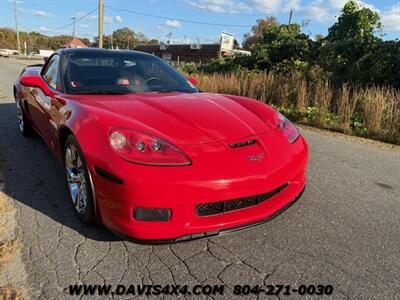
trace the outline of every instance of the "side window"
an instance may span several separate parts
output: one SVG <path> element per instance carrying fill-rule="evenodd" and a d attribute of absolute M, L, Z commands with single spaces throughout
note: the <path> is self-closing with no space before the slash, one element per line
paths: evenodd
<path fill-rule="evenodd" d="M 59 55 L 54 55 L 49 63 L 49 64 L 43 74 L 44 79 L 48 82 L 48 84 L 54 88 L 55 89 L 57 88 L 57 84 L 59 65 Z"/>

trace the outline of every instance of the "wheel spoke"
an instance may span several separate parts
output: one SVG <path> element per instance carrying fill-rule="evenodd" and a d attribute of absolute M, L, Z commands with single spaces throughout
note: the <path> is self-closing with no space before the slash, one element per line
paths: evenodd
<path fill-rule="evenodd" d="M 81 210 L 81 206 L 80 208 L 81 204 L 82 193 L 82 189 L 83 188 L 79 187 L 76 197 L 75 205 L 76 209 L 80 212 Z"/>
<path fill-rule="evenodd" d="M 79 185 L 75 183 L 69 183 L 68 186 L 69 184 L 70 195 L 71 193 L 71 198 L 74 204 L 75 204 L 77 200 L 77 196 L 79 191 Z"/>
<path fill-rule="evenodd" d="M 66 149 L 65 156 L 65 168 L 67 177 L 67 181 L 72 201 L 75 208 L 80 214 L 84 213 L 86 208 L 87 202 L 87 194 L 84 167 L 82 160 L 78 151 L 74 145 L 68 145 Z"/>
<path fill-rule="evenodd" d="M 66 150 L 65 158 L 65 162 L 68 167 L 72 165 L 72 156 L 70 147 L 69 146 Z"/>
<path fill-rule="evenodd" d="M 76 164 L 77 169 L 81 169 L 82 167 L 82 162 L 80 156 L 77 155 Z"/>
<path fill-rule="evenodd" d="M 67 175 L 69 183 L 81 183 L 82 179 L 78 172 L 75 168 L 68 167 L 66 168 L 67 174 Z"/>
<path fill-rule="evenodd" d="M 18 124 L 21 131 L 25 130 L 24 129 L 24 125 L 23 114 L 21 106 L 20 101 L 19 99 L 16 99 L 16 104 L 17 118 Z"/>

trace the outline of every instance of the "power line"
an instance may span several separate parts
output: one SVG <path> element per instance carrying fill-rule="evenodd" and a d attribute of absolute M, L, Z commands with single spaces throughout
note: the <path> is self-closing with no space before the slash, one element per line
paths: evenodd
<path fill-rule="evenodd" d="M 114 11 L 121 12 L 125 12 L 134 14 L 139 15 L 168 20 L 176 20 L 181 22 L 188 23 L 204 25 L 212 26 L 227 27 L 235 27 L 248 28 L 253 26 L 254 25 L 234 24 L 214 23 L 207 22 L 195 21 L 185 19 L 155 15 L 127 9 L 119 9 L 109 6 L 111 5 L 106 5 L 106 8 L 107 7 Z"/>
<path fill-rule="evenodd" d="M 182 5 L 193 8 L 199 10 L 204 10 L 208 12 L 219 14 L 231 15 L 233 16 L 237 15 L 250 16 L 263 16 L 267 15 L 263 13 L 248 13 L 230 12 L 225 12 L 213 11 L 207 10 L 207 9 L 200 6 L 195 5 L 186 1 L 174 0 L 174 2 L 176 2 Z M 267 14 L 268 17 L 269 16 L 274 16 L 271 14 Z"/>
<path fill-rule="evenodd" d="M 74 24 L 74 22 L 78 22 L 83 19 L 94 13 L 96 10 L 97 12 L 98 7 L 95 8 L 95 9 L 84 15 L 76 18 L 74 21 L 67 24 L 54 29 L 53 31 L 57 31 L 58 30 L 63 29 L 70 26 Z"/>

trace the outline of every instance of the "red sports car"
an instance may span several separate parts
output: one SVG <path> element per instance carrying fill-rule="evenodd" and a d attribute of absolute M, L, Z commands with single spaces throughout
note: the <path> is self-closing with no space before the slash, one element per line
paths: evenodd
<path fill-rule="evenodd" d="M 187 79 L 168 64 L 154 55 L 139 52 L 95 49 L 63 49 L 52 55 L 43 66 L 39 65 L 26 67 L 15 84 L 14 90 L 19 128 L 25 137 L 36 131 L 64 165 L 70 198 L 78 216 L 84 223 L 101 222 L 113 232 L 138 240 L 155 241 L 175 241 L 217 235 L 264 222 L 282 211 L 299 198 L 305 187 L 308 150 L 306 142 L 292 123 L 268 105 L 249 98 L 200 92 L 195 86 L 194 79 Z"/>

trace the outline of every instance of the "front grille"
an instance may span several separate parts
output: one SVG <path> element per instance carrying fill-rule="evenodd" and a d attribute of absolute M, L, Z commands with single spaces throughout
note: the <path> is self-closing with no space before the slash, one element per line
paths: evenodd
<path fill-rule="evenodd" d="M 290 184 L 286 183 L 270 192 L 252 196 L 245 197 L 224 201 L 215 202 L 199 204 L 196 207 L 196 212 L 198 216 L 208 216 L 227 212 L 245 208 L 253 206 L 258 205 L 271 198 L 279 193 L 285 189 L 288 185 Z"/>

